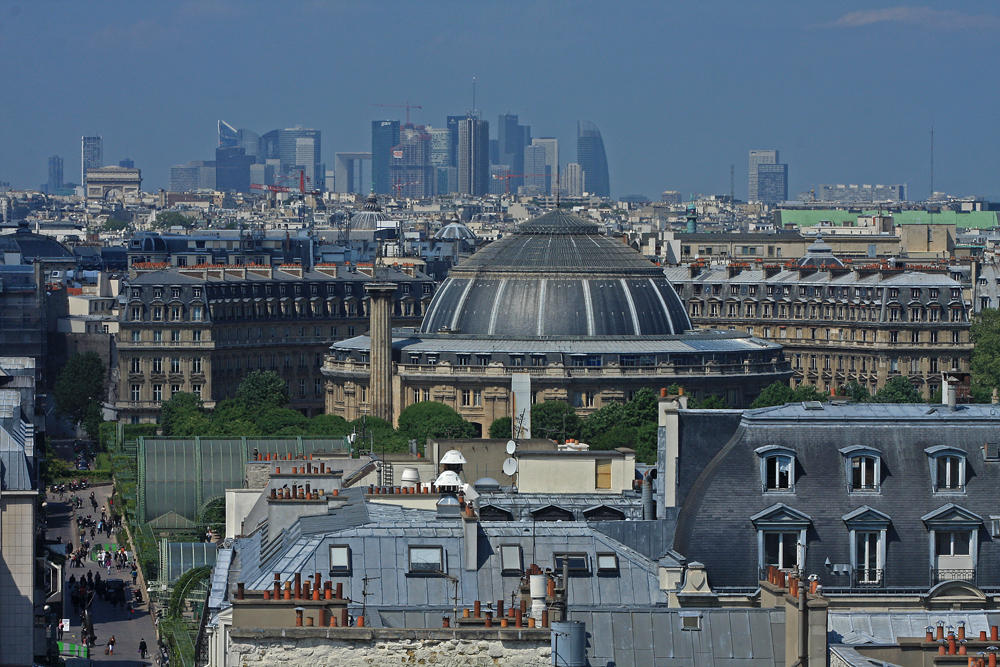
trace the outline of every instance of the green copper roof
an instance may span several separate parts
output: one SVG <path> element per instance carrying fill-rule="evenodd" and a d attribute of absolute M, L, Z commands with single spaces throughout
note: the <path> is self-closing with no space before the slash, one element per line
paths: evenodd
<path fill-rule="evenodd" d="M 997 213 L 993 211 L 977 211 L 965 213 L 958 213 L 950 210 L 934 213 L 918 210 L 908 210 L 889 213 L 897 224 L 949 224 L 966 229 L 989 229 L 998 226 Z M 824 221 L 829 221 L 838 227 L 846 222 L 856 222 L 859 213 L 850 211 L 835 209 L 820 209 L 816 210 L 780 210 L 781 226 L 792 224 L 801 227 L 815 226 Z M 874 210 L 867 210 L 860 215 L 872 215 L 878 212 Z"/>

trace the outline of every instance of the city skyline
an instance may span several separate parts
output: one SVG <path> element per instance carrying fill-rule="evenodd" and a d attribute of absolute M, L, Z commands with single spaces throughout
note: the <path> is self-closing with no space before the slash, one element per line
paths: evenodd
<path fill-rule="evenodd" d="M 883 9 L 864 5 L 821 7 L 776 3 L 752 9 L 729 1 L 713 7 L 669 7 L 640 1 L 625 5 L 629 30 L 614 30 L 616 10 L 598 3 L 525 5 L 532 18 L 529 27 L 498 6 L 465 7 L 446 1 L 421 10 L 394 1 L 376 6 L 297 3 L 264 18 L 265 4 L 216 2 L 147 7 L 108 2 L 99 17 L 76 6 L 64 6 L 57 22 L 42 8 L 28 5 L 6 9 L 0 52 L 14 63 L 35 52 L 30 67 L 12 68 L 10 90 L 33 90 L 32 104 L 13 105 L 1 130 L 0 179 L 25 188 L 46 181 L 47 156 L 73 157 L 81 135 L 102 134 L 107 164 L 129 155 L 144 172 L 149 187 L 165 187 L 171 165 L 211 158 L 218 118 L 242 128 L 312 126 L 324 133 L 322 162 L 332 166 L 334 153 L 368 150 L 370 121 L 391 116 L 372 106 L 413 100 L 412 122 L 438 127 L 472 107 L 472 77 L 478 77 L 476 106 L 491 124 L 501 114 L 515 114 L 537 134 L 555 137 L 563 144 L 564 165 L 572 155 L 577 120 L 589 119 L 600 128 L 607 150 L 613 195 L 664 191 L 728 193 L 730 164 L 736 165 L 736 182 L 746 183 L 746 151 L 761 146 L 779 147 L 791 169 L 788 187 L 791 197 L 819 183 L 907 183 L 913 200 L 926 197 L 929 185 L 930 127 L 935 126 L 935 190 L 994 197 L 1000 157 L 994 147 L 999 137 L 987 113 L 995 94 L 978 69 L 958 65 L 989 57 L 991 31 L 1000 21 L 989 3 L 969 2 Z M 928 94 L 928 85 L 940 81 L 957 90 L 976 89 L 981 103 L 969 106 L 960 95 Z M 314 43 L 322 36 L 331 58 L 295 58 L 294 43 Z M 83 72 L 101 72 L 119 94 L 100 94 Z M 780 53 L 759 46 L 779 39 Z M 398 18 L 387 25 L 378 19 L 386 11 Z M 379 25 L 379 30 L 345 29 L 357 25 Z M 490 55 L 503 43 L 507 58 Z M 557 35 L 546 27 L 561 24 Z"/>

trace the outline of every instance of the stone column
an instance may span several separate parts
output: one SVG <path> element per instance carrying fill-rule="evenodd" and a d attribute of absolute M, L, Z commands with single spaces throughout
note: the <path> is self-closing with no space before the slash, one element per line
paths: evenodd
<path fill-rule="evenodd" d="M 369 334 L 371 343 L 369 361 L 370 371 L 369 390 L 373 416 L 393 422 L 392 393 L 392 343 L 391 320 L 396 284 L 388 282 L 373 282 L 365 285 L 365 290 L 370 298 L 369 309 Z"/>

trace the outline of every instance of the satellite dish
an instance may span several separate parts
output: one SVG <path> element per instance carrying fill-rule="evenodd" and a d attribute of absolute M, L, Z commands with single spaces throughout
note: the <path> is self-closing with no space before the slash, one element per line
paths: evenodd
<path fill-rule="evenodd" d="M 517 447 L 517 443 L 513 440 L 509 440 L 506 444 L 506 451 L 508 455 L 513 455 L 515 452 Z"/>
<path fill-rule="evenodd" d="M 509 476 L 513 476 L 517 471 L 518 465 L 516 459 L 508 457 L 504 462 L 502 468 L 503 473 Z"/>

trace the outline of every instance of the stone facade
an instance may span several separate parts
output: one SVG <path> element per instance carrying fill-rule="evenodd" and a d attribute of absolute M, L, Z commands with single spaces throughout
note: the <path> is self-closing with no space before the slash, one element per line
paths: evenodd
<path fill-rule="evenodd" d="M 549 630 L 503 631 L 503 638 L 498 632 L 478 631 L 366 629 L 305 630 L 282 630 L 283 636 L 273 636 L 267 633 L 231 630 L 227 664 L 237 665 L 270 664 L 310 667 L 330 665 L 340 667 L 370 667 L 408 665 L 431 665 L 443 667 L 470 667 L 503 665 L 509 667 L 549 665 L 551 661 Z"/>
<path fill-rule="evenodd" d="M 119 375 L 116 406 L 120 417 L 135 422 L 156 420 L 161 403 L 178 391 L 199 394 L 207 408 L 233 395 L 244 376 L 254 369 L 275 370 L 288 384 L 291 407 L 308 414 L 322 413 L 325 394 L 320 372 L 323 356 L 331 342 L 368 331 L 368 299 L 362 287 L 372 280 L 372 267 L 321 265 L 310 271 L 298 265 L 266 266 L 206 266 L 166 269 L 159 265 L 139 269 L 122 287 L 121 316 L 117 348 Z M 418 272 L 387 268 L 384 273 L 398 285 L 391 302 L 394 320 L 405 326 L 417 324 L 435 289 L 432 279 Z"/>

